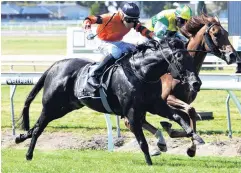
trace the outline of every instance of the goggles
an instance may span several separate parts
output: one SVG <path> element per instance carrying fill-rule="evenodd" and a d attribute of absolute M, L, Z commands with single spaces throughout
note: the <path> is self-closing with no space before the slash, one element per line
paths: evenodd
<path fill-rule="evenodd" d="M 126 15 L 122 10 L 123 16 L 124 14 L 124 19 L 122 19 L 128 23 L 132 23 L 133 22 L 134 23 L 139 21 L 139 17 L 133 17 Z"/>
<path fill-rule="evenodd" d="M 124 21 L 126 21 L 128 23 L 135 23 L 139 21 L 139 19 L 137 18 L 132 18 L 124 17 Z"/>
<path fill-rule="evenodd" d="M 181 18 L 182 17 L 177 17 L 177 22 L 183 25 L 185 24 L 186 20 Z"/>

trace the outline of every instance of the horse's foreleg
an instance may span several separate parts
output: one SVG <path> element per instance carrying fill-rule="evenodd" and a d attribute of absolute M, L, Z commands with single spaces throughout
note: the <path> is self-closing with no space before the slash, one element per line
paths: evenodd
<path fill-rule="evenodd" d="M 155 113 L 161 116 L 161 115 L 165 115 L 167 119 L 168 118 L 175 121 L 176 122 L 184 129 L 187 134 L 188 137 L 193 137 L 193 139 L 197 142 L 201 144 L 204 143 L 204 142 L 201 137 L 198 136 L 193 130 L 190 126 L 188 121 L 184 119 L 185 117 L 180 116 L 176 111 L 166 104 L 166 102 L 162 100 L 160 100 L 160 101 L 156 103 L 152 109 L 153 109 L 153 113 Z"/>
<path fill-rule="evenodd" d="M 160 122 L 162 127 L 165 129 L 171 138 L 186 137 L 187 137 L 187 133 L 183 130 L 179 130 L 171 129 L 172 124 L 171 124 L 167 122 Z M 190 125 L 193 129 L 194 133 L 196 133 L 196 112 L 194 108 L 193 109 L 189 109 L 189 110 L 188 114 L 187 114 L 179 109 L 180 110 L 174 109 L 183 117 L 190 117 Z M 188 147 L 187 152 L 188 156 L 193 157 L 195 156 L 196 152 L 196 146 L 195 141 L 192 136 L 191 141 L 191 145 L 192 146 Z"/>
<path fill-rule="evenodd" d="M 164 152 L 168 151 L 167 150 L 166 142 L 161 131 L 156 128 L 146 121 L 146 118 L 143 122 L 143 123 L 142 127 L 150 132 L 156 137 L 158 141 L 157 140 L 157 145 L 160 150 L 160 151 Z"/>
<path fill-rule="evenodd" d="M 143 122 L 142 127 L 146 130 L 153 134 L 157 139 L 158 140 L 157 143 L 158 148 L 161 150 L 159 151 L 155 151 L 155 153 L 151 155 L 160 155 L 160 152 L 160 151 L 164 152 L 168 151 L 167 150 L 167 148 L 166 143 L 161 131 L 156 128 L 150 124 L 150 123 L 145 120 L 147 119 L 144 119 Z M 130 125 L 128 119 L 126 118 L 124 118 L 124 122 L 126 127 L 129 129 L 130 129 Z"/>
<path fill-rule="evenodd" d="M 181 111 L 182 111 L 188 115 L 190 119 L 190 124 L 195 134 L 196 132 L 196 120 L 197 114 L 194 108 L 188 104 L 176 98 L 175 96 L 171 95 L 170 95 L 167 100 L 168 104 L 172 106 Z M 195 139 L 192 138 L 191 141 L 191 145 L 187 150 L 187 152 L 188 156 L 193 157 L 195 156 L 196 152 L 196 148 Z M 174 135 L 181 136 L 185 136 L 185 132 L 180 132 L 176 130 L 172 129 L 169 128 L 169 133 L 170 131 L 172 136 Z"/>
<path fill-rule="evenodd" d="M 170 128 L 172 127 L 172 124 L 171 124 L 167 122 L 164 121 L 160 122 L 160 123 L 163 128 L 168 134 L 171 138 L 177 138 L 184 137 L 188 137 L 187 133 L 183 130 L 178 130 Z"/>
<path fill-rule="evenodd" d="M 186 131 L 182 130 L 178 130 L 170 128 L 172 127 L 172 124 L 171 124 L 167 122 L 163 121 L 161 122 L 160 123 L 162 127 L 163 127 L 166 132 L 167 130 L 167 132 L 171 138 L 188 137 Z M 175 110 L 178 114 L 179 115 L 186 121 L 184 122 L 188 122 L 188 123 L 195 133 L 196 133 L 196 128 L 193 127 L 196 127 L 196 121 L 192 121 L 197 119 L 194 118 L 189 116 L 190 112 L 190 110 L 188 113 L 182 109 L 178 109 L 175 107 L 169 105 L 171 108 Z"/>
<path fill-rule="evenodd" d="M 141 116 L 138 115 L 134 116 L 136 115 L 131 115 L 129 116 L 128 117 L 129 122 L 130 126 L 130 129 L 134 134 L 139 145 L 141 149 L 144 154 L 146 162 L 148 165 L 152 165 L 152 161 L 150 156 L 149 151 L 148 145 L 146 140 L 142 129 L 142 125 L 141 125 L 142 123 L 140 119 L 137 119 Z"/>

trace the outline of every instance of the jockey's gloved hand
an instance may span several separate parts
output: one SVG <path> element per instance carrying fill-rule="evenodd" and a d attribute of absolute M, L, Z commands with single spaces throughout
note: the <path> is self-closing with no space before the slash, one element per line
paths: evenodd
<path fill-rule="evenodd" d="M 93 40 L 95 36 L 93 33 L 89 33 L 87 36 L 88 41 L 89 40 Z"/>
<path fill-rule="evenodd" d="M 89 40 L 93 40 L 95 36 L 90 29 L 86 31 L 87 36 L 85 37 Z"/>

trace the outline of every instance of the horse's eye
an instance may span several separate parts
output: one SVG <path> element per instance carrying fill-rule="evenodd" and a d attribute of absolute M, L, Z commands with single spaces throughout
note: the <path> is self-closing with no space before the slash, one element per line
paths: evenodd
<path fill-rule="evenodd" d="M 180 59 L 184 56 L 179 52 L 177 52 L 175 56 L 176 56 L 177 59 Z"/>
<path fill-rule="evenodd" d="M 221 31 L 219 29 L 219 31 L 214 33 L 213 35 L 216 37 L 220 36 L 221 35 Z"/>

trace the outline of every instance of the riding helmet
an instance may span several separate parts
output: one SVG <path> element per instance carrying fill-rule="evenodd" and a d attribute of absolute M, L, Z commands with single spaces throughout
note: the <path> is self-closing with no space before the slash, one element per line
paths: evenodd
<path fill-rule="evenodd" d="M 125 3 L 121 10 L 122 10 L 122 11 L 127 17 L 132 18 L 139 18 L 140 12 L 139 7 L 134 3 Z"/>
<path fill-rule="evenodd" d="M 177 18 L 178 17 L 179 17 L 183 19 L 188 20 L 192 17 L 192 12 L 191 8 L 187 5 L 182 5 L 178 7 L 175 12 Z"/>

